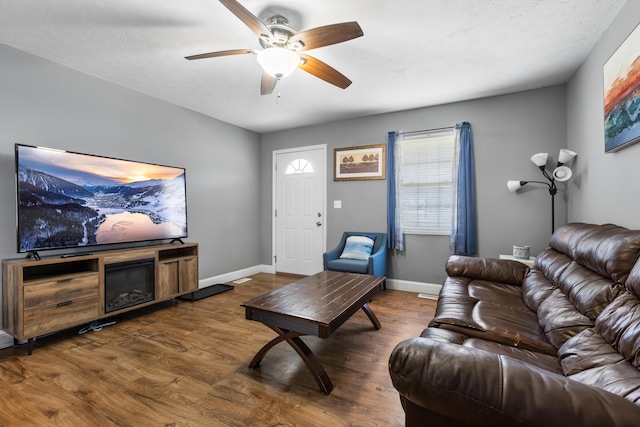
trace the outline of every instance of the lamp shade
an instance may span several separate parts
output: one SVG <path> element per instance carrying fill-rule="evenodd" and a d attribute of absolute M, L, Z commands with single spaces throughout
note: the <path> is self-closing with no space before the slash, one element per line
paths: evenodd
<path fill-rule="evenodd" d="M 558 160 L 559 164 L 564 164 L 570 162 L 577 154 L 576 152 L 566 149 L 561 149 L 559 153 Z"/>
<path fill-rule="evenodd" d="M 558 166 L 553 172 L 553 177 L 556 181 L 560 181 L 561 182 L 566 181 L 570 179 L 572 175 L 572 171 L 569 167 L 565 166 Z"/>
<path fill-rule="evenodd" d="M 300 57 L 293 51 L 285 48 L 273 47 L 260 51 L 257 56 L 257 61 L 266 73 L 274 77 L 279 78 L 287 77 L 289 75 L 297 68 L 300 63 Z"/>
<path fill-rule="evenodd" d="M 513 180 L 509 180 L 507 183 L 507 187 L 510 192 L 515 192 L 523 186 L 527 182 Z"/>
<path fill-rule="evenodd" d="M 543 167 L 547 164 L 548 153 L 536 153 L 530 158 L 533 163 L 537 166 L 539 167 Z"/>

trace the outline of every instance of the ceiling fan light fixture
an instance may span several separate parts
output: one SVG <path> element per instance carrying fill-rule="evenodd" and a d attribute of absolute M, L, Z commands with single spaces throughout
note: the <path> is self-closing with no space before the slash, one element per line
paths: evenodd
<path fill-rule="evenodd" d="M 345 89 L 353 83 L 345 76 L 327 64 L 307 54 L 311 50 L 344 42 L 365 35 L 357 22 L 353 21 L 321 26 L 298 32 L 290 26 L 287 18 L 280 15 L 273 15 L 266 21 L 257 17 L 236 0 L 219 0 L 226 8 L 249 28 L 258 38 L 259 43 L 263 50 L 243 49 L 234 49 L 204 53 L 185 57 L 188 60 L 211 58 L 234 55 L 253 54 L 257 55 L 257 61 L 263 70 L 261 80 L 260 91 L 262 95 L 271 94 L 279 80 L 290 75 L 297 68 L 341 89 Z"/>
<path fill-rule="evenodd" d="M 257 57 L 257 61 L 266 73 L 278 79 L 289 76 L 300 64 L 300 58 L 296 52 L 285 48 L 277 47 L 271 47 L 258 52 Z"/>

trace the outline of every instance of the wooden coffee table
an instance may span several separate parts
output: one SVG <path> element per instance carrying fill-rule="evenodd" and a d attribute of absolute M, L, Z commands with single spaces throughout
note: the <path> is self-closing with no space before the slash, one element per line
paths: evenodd
<path fill-rule="evenodd" d="M 267 352 L 278 343 L 285 341 L 297 352 L 313 375 L 323 393 L 329 394 L 334 387 L 326 372 L 316 357 L 300 337 L 306 335 L 313 335 L 323 338 L 327 338 L 355 313 L 362 309 L 371 321 L 375 329 L 381 329 L 380 322 L 367 304 L 375 294 L 379 292 L 385 277 L 359 274 L 323 271 L 257 297 L 242 304 L 246 311 L 246 319 L 258 321 L 275 331 L 279 335 L 259 350 L 249 365 L 253 369 L 257 368 Z"/>

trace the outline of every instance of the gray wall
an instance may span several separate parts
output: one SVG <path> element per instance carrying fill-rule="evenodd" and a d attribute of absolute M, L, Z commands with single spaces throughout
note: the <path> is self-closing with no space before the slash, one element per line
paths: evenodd
<path fill-rule="evenodd" d="M 562 85 L 509 95 L 369 117 L 259 135 L 128 90 L 5 46 L 0 45 L 0 92 L 0 113 L 4 125 L 0 140 L 1 181 L 0 196 L 5 202 L 0 207 L 0 255 L 4 258 L 16 257 L 14 227 L 13 143 L 17 142 L 42 145 L 98 154 L 187 167 L 190 240 L 200 242 L 202 258 L 200 276 L 204 278 L 259 264 L 271 264 L 271 163 L 273 150 L 326 143 L 328 147 L 328 172 L 327 248 L 334 246 L 343 230 L 385 231 L 386 227 L 386 181 L 333 182 L 333 149 L 339 147 L 385 143 L 388 131 L 398 129 L 408 131 L 449 126 L 464 119 L 472 124 L 476 157 L 481 257 L 510 253 L 512 244 L 530 244 L 534 254 L 546 247 L 550 231 L 550 197 L 543 187 L 513 195 L 506 190 L 506 179 L 541 179 L 541 175 L 528 159 L 534 152 L 547 151 L 554 157 L 567 142 L 566 87 Z M 406 236 L 407 251 L 391 258 L 390 278 L 440 283 L 444 276 L 443 266 L 449 254 L 448 238 L 439 236 Z M 561 189 L 556 205 L 556 224 L 566 223 L 566 193 Z M 572 102 L 580 82 L 577 75 L 572 84 Z M 343 200 L 343 209 L 333 209 L 333 200 Z M 573 183 L 584 184 L 584 170 Z M 242 169 L 227 160 L 242 159 Z M 246 242 L 255 242 L 255 236 L 261 236 L 259 247 Z M 577 165 L 583 165 L 582 152 Z"/>
<path fill-rule="evenodd" d="M 271 200 L 271 166 L 273 150 L 320 144 L 328 144 L 327 215 L 327 249 L 335 246 L 344 230 L 386 231 L 386 181 L 361 181 L 333 182 L 333 148 L 386 143 L 388 130 L 410 131 L 451 126 L 460 121 L 470 121 L 472 129 L 476 162 L 480 255 L 492 257 L 511 253 L 513 244 L 529 244 L 534 255 L 545 248 L 551 233 L 551 198 L 544 186 L 519 194 L 509 193 L 505 185 L 508 179 L 544 179 L 528 157 L 537 152 L 549 152 L 556 160 L 558 150 L 566 146 L 566 93 L 564 84 L 537 90 L 452 104 L 381 115 L 271 133 L 262 135 L 262 202 L 261 230 L 262 234 L 261 259 L 263 264 L 271 264 L 271 216 L 273 211 Z M 444 264 L 450 253 L 448 237 L 407 235 L 405 253 L 392 255 L 389 276 L 396 279 L 440 284 L 444 278 Z M 556 199 L 556 225 L 566 223 L 566 194 L 563 187 Z M 333 200 L 342 200 L 342 209 L 333 209 Z"/>
<path fill-rule="evenodd" d="M 14 142 L 182 167 L 187 169 L 189 239 L 200 244 L 200 279 L 259 265 L 259 248 L 251 243 L 259 234 L 259 197 L 258 188 L 260 161 L 259 135 L 84 74 L 6 46 L 0 45 L 0 193 L 0 256 L 5 259 L 24 256 L 16 253 L 15 232 Z"/>
<path fill-rule="evenodd" d="M 569 218 L 573 221 L 580 221 L 596 223 L 613 223 L 635 229 L 640 229 L 640 197 L 638 197 L 638 184 L 640 180 L 640 144 L 636 144 L 615 153 L 604 154 L 603 91 L 603 65 L 638 24 L 640 20 L 640 0 L 629 0 L 569 83 L 567 92 L 568 112 L 568 138 L 570 148 L 579 153 L 576 171 L 579 175 L 572 182 L 570 190 Z"/>

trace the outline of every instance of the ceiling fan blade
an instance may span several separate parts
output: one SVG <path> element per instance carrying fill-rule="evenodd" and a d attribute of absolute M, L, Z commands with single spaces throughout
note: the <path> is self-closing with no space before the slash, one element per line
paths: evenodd
<path fill-rule="evenodd" d="M 327 82 L 343 89 L 346 89 L 352 82 L 345 76 L 327 64 L 315 58 L 308 55 L 301 54 L 300 57 L 304 59 L 304 63 L 297 67 Z"/>
<path fill-rule="evenodd" d="M 335 24 L 314 28 L 300 32 L 291 37 L 290 41 L 294 44 L 298 41 L 302 42 L 302 47 L 299 51 L 305 51 L 321 47 L 339 43 L 363 36 L 363 31 L 357 22 L 348 22 Z"/>
<path fill-rule="evenodd" d="M 244 49 L 236 49 L 232 50 L 229 50 L 212 52 L 194 55 L 188 56 L 184 59 L 191 60 L 202 59 L 215 57 L 235 55 L 248 54 L 256 53 L 254 50 Z"/>
<path fill-rule="evenodd" d="M 274 39 L 273 35 L 267 26 L 257 17 L 235 0 L 218 0 L 237 17 L 259 37 L 263 37 L 273 41 Z"/>
<path fill-rule="evenodd" d="M 276 86 L 278 79 L 265 72 L 263 72 L 261 82 L 261 95 L 267 95 L 272 93 Z"/>

